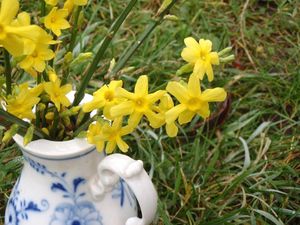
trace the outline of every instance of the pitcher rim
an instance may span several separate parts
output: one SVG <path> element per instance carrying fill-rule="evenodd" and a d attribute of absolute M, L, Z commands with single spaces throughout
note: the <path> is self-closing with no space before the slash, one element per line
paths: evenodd
<path fill-rule="evenodd" d="M 95 150 L 95 146 L 87 142 L 86 138 L 75 138 L 71 140 L 65 141 L 55 141 L 43 139 L 39 139 L 31 142 L 28 145 L 24 146 L 23 141 L 23 137 L 17 134 L 13 138 L 16 143 L 24 152 L 37 157 L 45 159 L 66 159 L 75 157 L 83 155 L 88 152 Z"/>

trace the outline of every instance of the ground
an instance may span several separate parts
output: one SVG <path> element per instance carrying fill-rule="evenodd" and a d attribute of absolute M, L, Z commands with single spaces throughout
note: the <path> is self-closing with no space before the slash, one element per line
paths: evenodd
<path fill-rule="evenodd" d="M 183 63 L 180 57 L 184 38 L 189 36 L 212 39 L 215 51 L 231 45 L 236 58 L 233 63 L 215 68 L 215 80 L 211 85 L 204 81 L 203 86 L 224 86 L 230 95 L 226 103 L 215 107 L 213 116 L 207 121 L 197 118 L 188 126 L 182 128 L 179 136 L 173 139 L 167 138 L 163 129 L 153 131 L 144 124 L 127 139 L 131 147 L 129 155 L 145 162 L 145 167 L 149 172 L 158 191 L 159 197 L 158 217 L 154 224 L 195 224 L 199 225 L 238 224 L 262 225 L 267 224 L 300 224 L 300 121 L 300 11 L 300 3 L 296 0 L 219 1 L 187 0 L 178 2 L 170 12 L 178 17 L 179 21 L 166 21 L 161 24 L 140 48 L 126 65 L 128 68 L 113 76 L 123 79 L 130 87 L 139 75 L 150 74 L 152 91 L 165 86 L 169 79 L 180 80 L 174 74 Z M 113 42 L 92 83 L 91 89 L 98 86 L 112 57 L 118 58 L 125 48 L 136 40 L 157 10 L 161 0 L 142 1 L 137 4 L 137 8 L 130 16 Z M 112 19 L 116 17 L 127 1 L 98 1 L 85 13 L 85 19 L 90 18 L 89 26 L 95 25 L 95 29 L 90 30 L 85 37 L 94 37 L 95 41 L 86 46 L 86 50 L 93 50 L 105 33 Z M 20 171 L 22 158 L 13 144 L 0 151 L 0 224 L 3 219 L 5 203 Z M 110 80 L 111 76 L 105 76 L 105 80 Z"/>

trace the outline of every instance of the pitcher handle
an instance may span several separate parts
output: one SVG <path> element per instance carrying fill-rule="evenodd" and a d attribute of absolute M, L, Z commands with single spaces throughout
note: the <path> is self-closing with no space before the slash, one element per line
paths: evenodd
<path fill-rule="evenodd" d="M 92 195 L 95 200 L 101 200 L 106 193 L 112 191 L 113 187 L 116 185 L 120 178 L 124 179 L 135 195 L 140 207 L 142 215 L 142 218 L 134 217 L 128 219 L 125 225 L 149 225 L 153 220 L 155 216 L 157 208 L 157 193 L 151 180 L 151 179 L 146 172 L 143 167 L 143 162 L 140 160 L 134 160 L 126 155 L 118 154 L 113 154 L 108 156 L 107 156 L 100 162 L 98 166 L 97 173 L 90 181 L 90 188 Z"/>

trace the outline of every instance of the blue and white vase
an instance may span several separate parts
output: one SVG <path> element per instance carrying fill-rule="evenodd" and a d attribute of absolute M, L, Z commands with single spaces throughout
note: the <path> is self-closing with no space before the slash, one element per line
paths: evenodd
<path fill-rule="evenodd" d="M 21 174 L 12 191 L 6 210 L 5 225 L 125 225 L 149 225 L 154 218 L 157 205 L 157 194 L 151 181 L 144 169 L 141 161 L 136 161 L 127 156 L 119 154 L 114 154 L 107 156 L 103 153 L 97 152 L 94 146 L 87 143 L 86 139 L 77 139 L 61 142 L 42 140 L 33 141 L 24 148 L 23 143 L 23 138 L 17 134 L 14 138 L 24 154 L 24 166 Z M 137 200 L 142 214 L 142 218 L 137 218 Z"/>
<path fill-rule="evenodd" d="M 58 142 L 41 139 L 32 142 L 24 146 L 22 136 L 17 135 L 13 138 L 20 148 L 24 156 L 24 165 L 22 172 L 13 189 L 7 205 L 5 216 L 5 225 L 149 225 L 155 217 L 157 206 L 157 193 L 148 175 L 144 169 L 142 161 L 133 159 L 125 155 L 119 154 L 106 155 L 97 151 L 94 146 L 89 144 L 85 139 L 75 139 L 68 141 Z M 87 102 L 91 100 L 92 96 L 86 94 L 82 102 Z M 74 99 L 74 91 L 67 96 L 70 100 Z M 138 218 L 138 210 L 140 210 L 142 217 Z"/>

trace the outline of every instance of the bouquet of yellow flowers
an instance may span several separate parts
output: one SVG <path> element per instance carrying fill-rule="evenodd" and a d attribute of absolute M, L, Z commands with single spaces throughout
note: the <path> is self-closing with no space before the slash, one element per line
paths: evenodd
<path fill-rule="evenodd" d="M 210 116 L 209 102 L 223 102 L 226 97 L 226 91 L 222 88 L 216 88 L 201 90 L 200 82 L 207 79 L 211 82 L 214 78 L 213 65 L 228 62 L 233 59 L 233 55 L 227 55 L 232 48 L 227 48 L 219 52 L 212 51 L 212 41 L 203 39 L 197 41 L 190 36 L 184 40 L 186 46 L 180 55 L 187 64 L 178 69 L 177 76 L 189 74 L 188 80 L 169 81 L 165 89 L 152 92 L 148 87 L 148 75 L 142 75 L 137 79 L 134 90 L 126 90 L 123 86 L 123 80 L 112 80 L 94 92 L 91 101 L 81 104 L 88 85 L 111 41 L 137 1 L 133 0 L 129 1 L 128 5 L 114 22 L 95 53 L 74 51 L 78 37 L 78 32 L 83 8 L 87 4 L 87 0 L 45 0 L 38 15 L 34 14 L 34 20 L 28 12 L 19 12 L 19 0 L 2 0 L 0 12 L 0 43 L 5 64 L 0 92 L 0 124 L 7 128 L 1 142 L 6 143 L 17 133 L 21 134 L 24 138 L 24 146 L 35 139 L 45 139 L 57 141 L 69 140 L 78 137 L 86 137 L 89 143 L 94 144 L 99 151 L 113 152 L 117 147 L 123 152 L 127 152 L 129 147 L 122 138 L 133 132 L 142 120 L 149 120 L 149 126 L 155 129 L 165 126 L 166 132 L 171 138 L 178 134 L 178 124 L 183 125 L 189 123 L 196 115 L 205 119 Z M 155 21 L 140 37 L 136 44 L 132 46 L 122 58 L 112 64 L 107 73 L 119 71 L 151 32 L 161 22 L 169 16 L 167 14 L 176 1 L 164 1 L 156 16 Z M 77 88 L 70 76 L 72 68 L 80 64 L 89 64 Z M 31 77 L 30 81 L 20 82 L 13 77 Z M 71 93 L 76 93 L 72 102 L 70 97 Z"/>

